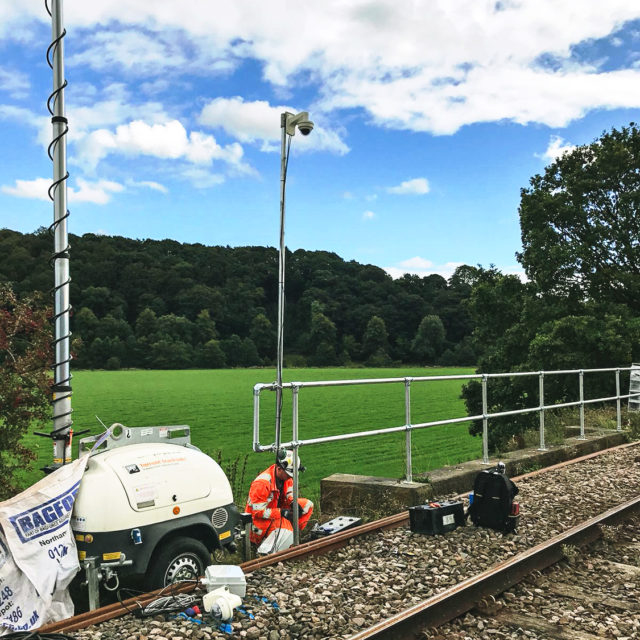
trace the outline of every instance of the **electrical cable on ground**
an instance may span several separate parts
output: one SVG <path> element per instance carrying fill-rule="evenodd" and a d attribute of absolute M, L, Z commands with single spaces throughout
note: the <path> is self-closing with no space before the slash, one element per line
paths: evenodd
<path fill-rule="evenodd" d="M 72 636 L 60 633 L 39 633 L 37 630 L 33 631 L 19 631 L 10 633 L 2 636 L 3 640 L 74 640 Z"/>

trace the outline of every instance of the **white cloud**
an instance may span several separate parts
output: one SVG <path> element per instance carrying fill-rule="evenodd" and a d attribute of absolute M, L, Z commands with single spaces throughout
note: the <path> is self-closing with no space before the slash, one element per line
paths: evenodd
<path fill-rule="evenodd" d="M 314 10 L 297 12 L 295 29 L 287 21 L 274 18 L 291 13 L 287 0 L 274 0 L 268 3 L 225 3 L 223 11 L 218 4 L 187 0 L 177 3 L 151 3 L 146 0 L 102 0 L 98 3 L 70 3 L 64 13 L 70 29 L 97 29 L 99 47 L 79 53 L 76 60 L 100 68 L 109 53 L 119 69 L 148 76 L 147 72 L 171 70 L 174 60 L 202 72 L 206 60 L 213 69 L 232 68 L 244 59 L 254 59 L 262 66 L 264 79 L 280 88 L 294 87 L 299 79 L 322 90 L 321 101 L 314 109 L 362 108 L 381 126 L 448 134 L 469 123 L 508 120 L 520 123 L 537 122 L 560 127 L 591 109 L 640 106 L 639 72 L 635 69 L 604 71 L 577 61 L 575 45 L 608 37 L 615 46 L 619 28 L 626 22 L 640 18 L 640 5 L 628 0 L 610 0 L 604 13 L 600 0 L 584 0 L 577 5 L 574 0 L 521 0 L 511 3 L 479 2 L 475 0 L 403 3 L 387 0 L 364 3 L 352 0 L 328 0 Z M 21 9 L 23 3 L 6 3 L 0 15 L 0 28 L 9 38 L 17 28 L 33 19 L 47 21 L 32 7 Z M 104 24 L 125 25 L 104 36 Z M 552 57 L 556 65 L 542 65 L 543 56 Z M 269 146 L 270 135 L 256 137 Z M 140 55 L 141 65 L 131 64 Z"/>
<path fill-rule="evenodd" d="M 421 277 L 437 274 L 447 279 L 454 273 L 455 269 L 465 263 L 457 262 L 448 262 L 438 265 L 429 260 L 419 257 L 415 257 L 401 262 L 396 266 L 384 267 L 385 271 L 390 274 L 393 278 L 398 278 L 406 274 L 417 275 Z"/>
<path fill-rule="evenodd" d="M 284 106 L 272 106 L 266 101 L 245 102 L 243 98 L 237 96 L 232 98 L 216 98 L 205 105 L 198 119 L 198 123 L 214 128 L 222 128 L 226 133 L 242 142 L 251 143 L 262 143 L 262 151 L 278 151 L 281 137 L 281 114 L 285 112 L 298 113 L 295 108 Z M 294 149 L 298 151 L 328 151 L 341 155 L 348 153 L 349 148 L 335 131 L 330 130 L 317 123 L 313 131 L 308 137 L 297 133 Z"/>
<path fill-rule="evenodd" d="M 188 133 L 183 125 L 175 119 L 164 123 L 150 124 L 141 120 L 137 120 L 117 126 L 114 132 L 107 129 L 98 129 L 87 134 L 77 142 L 79 161 L 90 168 L 95 168 L 99 162 L 109 154 L 144 155 L 173 160 L 181 159 L 196 165 L 210 165 L 215 159 L 224 162 L 233 170 L 238 173 L 250 174 L 254 171 L 243 160 L 243 149 L 238 143 L 222 146 L 218 144 L 213 136 L 195 131 Z"/>
<path fill-rule="evenodd" d="M 577 147 L 568 143 L 562 138 L 558 136 L 552 136 L 549 141 L 547 148 L 543 154 L 534 154 L 538 157 L 546 161 L 551 162 L 555 160 L 566 153 L 569 153 Z"/>
<path fill-rule="evenodd" d="M 157 182 L 153 181 L 140 181 L 128 180 L 126 186 L 136 188 L 136 187 L 147 188 L 153 190 L 158 191 L 164 194 L 168 193 L 169 191 L 167 187 Z"/>
<path fill-rule="evenodd" d="M 223 175 L 215 173 L 203 168 L 194 166 L 185 168 L 181 172 L 181 176 L 192 184 L 195 188 L 205 189 L 213 187 L 223 183 L 226 179 Z"/>
<path fill-rule="evenodd" d="M 375 213 L 372 211 L 368 210 L 364 212 L 362 217 L 364 221 L 365 220 L 370 220 L 376 217 Z"/>
<path fill-rule="evenodd" d="M 21 198 L 42 200 L 49 201 L 47 193 L 48 189 L 51 184 L 51 180 L 46 178 L 37 178 L 33 180 L 16 180 L 14 187 L 3 185 L 0 189 L 3 193 Z"/>
<path fill-rule="evenodd" d="M 111 201 L 112 194 L 124 191 L 124 186 L 118 183 L 107 180 L 100 180 L 92 183 L 80 178 L 75 181 L 79 189 L 69 187 L 68 192 L 69 201 L 72 203 L 84 202 L 103 205 Z"/>
<path fill-rule="evenodd" d="M 127 29 L 118 31 L 98 31 L 91 39 L 88 46 L 85 50 L 71 55 L 67 57 L 68 66 L 88 66 L 97 71 L 113 70 L 115 65 L 126 72 L 147 76 L 160 74 L 170 68 L 177 68 L 184 67 L 187 61 L 179 45 L 179 40 L 160 34 L 151 34 L 132 29 Z"/>
<path fill-rule="evenodd" d="M 12 98 L 17 99 L 23 98 L 27 96 L 30 87 L 30 83 L 28 77 L 24 73 L 14 70 L 5 69 L 0 67 L 0 89 L 10 94 Z"/>
<path fill-rule="evenodd" d="M 429 184 L 426 178 L 417 178 L 404 181 L 399 185 L 387 188 L 387 192 L 392 194 L 407 195 L 405 194 L 422 195 L 428 193 L 430 189 Z"/>
<path fill-rule="evenodd" d="M 448 262 L 441 264 L 437 264 L 428 259 L 417 256 L 400 262 L 396 266 L 384 267 L 384 270 L 391 275 L 394 279 L 399 278 L 406 274 L 410 274 L 424 277 L 435 274 L 440 275 L 448 280 L 453 274 L 457 268 L 466 263 L 460 262 Z M 503 267 L 497 266 L 498 270 L 503 273 L 517 275 L 521 280 L 526 281 L 526 277 L 522 268 L 518 265 L 508 265 Z"/>
<path fill-rule="evenodd" d="M 124 191 L 124 186 L 113 181 L 101 180 L 92 183 L 80 178 L 75 181 L 79 188 L 67 187 L 67 195 L 70 203 L 86 202 L 96 204 L 106 204 L 111 200 L 112 194 Z M 16 197 L 49 201 L 48 190 L 52 181 L 47 178 L 38 178 L 31 180 L 16 180 L 14 186 L 1 186 L 0 191 Z"/>
<path fill-rule="evenodd" d="M 623 0 L 610 0 L 604 12 L 601 0 L 522 0 L 500 3 L 472 0 L 402 3 L 391 0 L 328 0 L 308 11 L 297 11 L 294 25 L 277 17 L 291 14 L 288 0 L 263 3 L 227 2 L 222 4 L 191 0 L 176 3 L 141 0 L 102 0 L 90 3 L 69 3 L 64 12 L 69 33 L 81 33 L 91 45 L 70 57 L 71 63 L 101 70 L 108 65 L 130 77 L 171 76 L 178 68 L 206 75 L 232 70 L 244 60 L 257 61 L 265 79 L 277 90 L 304 88 L 311 97 L 307 104 L 319 127 L 309 138 L 296 140 L 295 149 L 325 149 L 344 154 L 347 149 L 340 133 L 321 126 L 320 116 L 337 109 L 349 109 L 382 127 L 450 134 L 471 123 L 507 121 L 562 127 L 593 109 L 640 108 L 640 69 L 628 62 L 616 69 L 578 59 L 580 45 L 606 38 L 617 46 L 621 26 L 640 18 L 640 3 Z M 222 126 L 240 142 L 258 142 L 267 150 L 277 148 L 280 108 L 261 101 L 245 102 L 240 98 L 220 98 L 218 103 L 206 105 L 201 116 L 212 126 Z M 33 2 L 0 2 L 0 36 L 6 39 L 21 37 L 37 23 L 49 24 L 47 14 Z M 127 119 L 153 121 L 148 115 L 138 114 Z M 115 123 L 98 123 L 98 129 L 123 123 L 124 118 Z"/>
<path fill-rule="evenodd" d="M 51 124 L 49 118 L 39 115 L 28 109 L 14 105 L 0 104 L 0 119 L 12 121 L 25 124 L 37 129 L 41 129 L 47 124 L 49 128 L 49 135 L 51 132 Z"/>

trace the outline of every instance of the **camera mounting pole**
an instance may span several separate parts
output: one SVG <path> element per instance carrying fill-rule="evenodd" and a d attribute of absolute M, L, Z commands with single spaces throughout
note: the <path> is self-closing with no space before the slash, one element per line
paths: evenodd
<path fill-rule="evenodd" d="M 276 457 L 280 447 L 281 437 L 282 391 L 282 380 L 284 337 L 285 275 L 285 207 L 286 181 L 290 143 L 297 127 L 302 135 L 308 135 L 315 125 L 309 119 L 308 112 L 304 111 L 297 114 L 287 112 L 281 113 L 281 162 L 280 185 L 280 227 L 279 250 L 278 295 L 277 342 L 276 383 L 276 406 L 275 425 L 276 437 L 275 441 Z"/>

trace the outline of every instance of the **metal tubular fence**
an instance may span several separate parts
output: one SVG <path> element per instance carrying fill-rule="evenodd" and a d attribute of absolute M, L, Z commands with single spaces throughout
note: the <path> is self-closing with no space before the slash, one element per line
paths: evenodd
<path fill-rule="evenodd" d="M 579 439 L 585 439 L 584 408 L 587 404 L 616 401 L 617 430 L 621 432 L 621 399 L 640 398 L 640 393 L 620 394 L 620 372 L 625 371 L 637 371 L 640 366 L 635 364 L 631 367 L 504 373 L 388 378 L 295 382 L 281 384 L 281 390 L 290 389 L 292 393 L 292 441 L 280 443 L 280 447 L 293 450 L 294 484 L 294 501 L 298 496 L 298 451 L 299 447 L 364 437 L 371 437 L 386 434 L 405 432 L 406 465 L 406 481 L 412 481 L 411 435 L 413 430 L 429 428 L 435 426 L 482 420 L 483 464 L 489 464 L 488 439 L 489 419 L 539 412 L 539 450 L 546 450 L 545 439 L 545 414 L 547 410 L 579 406 L 580 430 Z M 370 385 L 376 384 L 405 384 L 405 421 L 403 425 L 308 439 L 299 439 L 299 395 L 301 389 L 306 388 Z M 481 380 L 482 396 L 482 414 L 412 424 L 411 417 L 411 385 L 415 383 L 431 383 L 447 380 L 475 380 Z M 528 408 L 488 413 L 488 388 L 490 379 L 524 377 L 538 376 L 539 405 Z M 545 405 L 545 375 L 578 375 L 579 397 L 577 401 Z M 592 373 L 615 373 L 616 396 L 584 399 L 584 375 Z M 260 444 L 260 399 L 263 391 L 278 391 L 277 383 L 258 384 L 254 385 L 253 450 L 257 452 L 275 451 L 275 444 L 265 445 Z M 298 543 L 299 530 L 294 526 L 294 543 Z"/>

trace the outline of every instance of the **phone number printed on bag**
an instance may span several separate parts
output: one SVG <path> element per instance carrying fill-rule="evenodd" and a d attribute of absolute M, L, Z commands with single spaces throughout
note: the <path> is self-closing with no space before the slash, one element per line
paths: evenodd
<path fill-rule="evenodd" d="M 68 551 L 67 545 L 59 544 L 53 548 L 48 550 L 48 555 L 50 559 L 54 560 L 62 558 L 67 555 Z"/>

